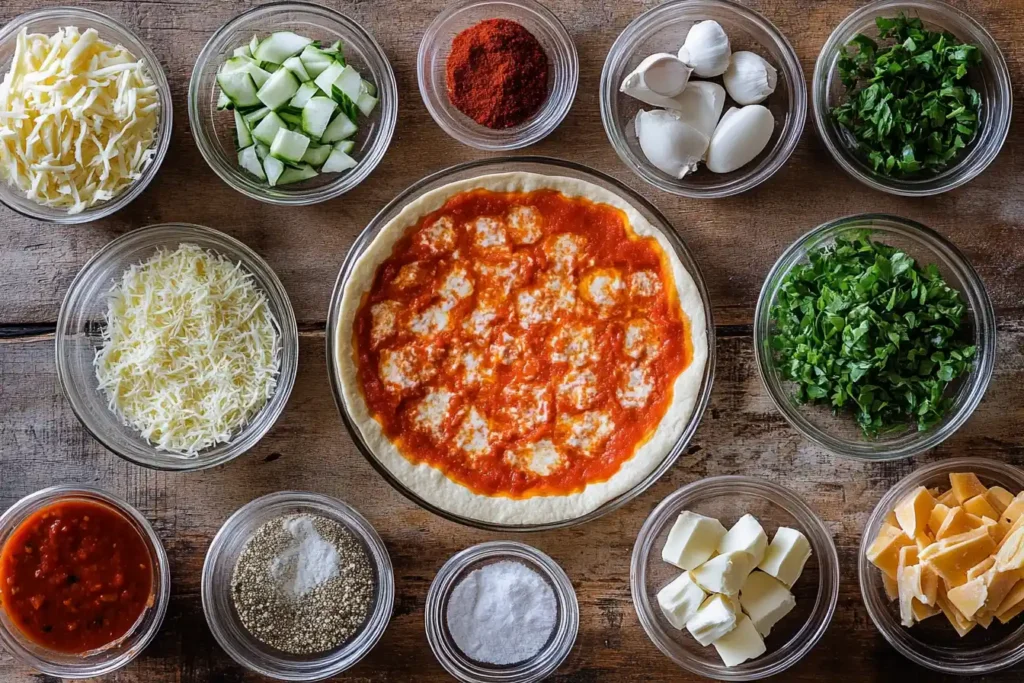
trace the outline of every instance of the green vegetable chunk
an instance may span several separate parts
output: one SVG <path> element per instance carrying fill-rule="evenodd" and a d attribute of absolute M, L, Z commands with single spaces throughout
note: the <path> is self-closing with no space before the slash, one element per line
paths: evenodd
<path fill-rule="evenodd" d="M 970 344 L 965 305 L 960 293 L 946 284 L 935 265 L 919 266 L 911 256 L 896 248 L 872 241 L 867 230 L 836 239 L 835 244 L 810 253 L 807 264 L 797 265 L 785 276 L 770 314 L 776 327 L 770 342 L 777 367 L 784 379 L 797 383 L 796 401 L 831 405 L 834 413 L 850 411 L 867 437 L 905 428 L 915 422 L 920 432 L 929 429 L 942 419 L 954 401 L 943 393 L 948 384 L 972 369 L 976 348 Z"/>
<path fill-rule="evenodd" d="M 977 46 L 961 43 L 950 33 L 927 31 L 919 18 L 909 18 L 902 14 L 895 18 L 877 17 L 876 22 L 880 41 L 893 43 L 886 48 L 860 33 L 843 47 L 838 62 L 839 74 L 848 98 L 830 112 L 834 120 L 855 138 L 859 155 L 880 175 L 899 178 L 916 177 L 941 172 L 953 163 L 979 130 L 980 93 L 964 83 L 970 67 L 980 64 L 982 58 Z"/>

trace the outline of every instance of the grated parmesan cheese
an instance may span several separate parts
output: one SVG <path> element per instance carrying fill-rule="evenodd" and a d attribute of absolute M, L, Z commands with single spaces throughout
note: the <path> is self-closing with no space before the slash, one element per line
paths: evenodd
<path fill-rule="evenodd" d="M 155 142 L 160 106 L 157 89 L 143 63 L 122 46 L 105 42 L 92 27 L 81 33 L 74 27 L 65 27 L 50 36 L 29 33 L 24 28 L 18 35 L 11 66 L 0 85 L 0 177 L 40 205 L 65 209 L 72 215 L 118 196 L 139 177 L 155 156 Z"/>
<path fill-rule="evenodd" d="M 162 248 L 146 262 L 130 266 L 109 293 L 103 346 L 97 351 L 94 363 L 100 390 L 108 396 L 109 408 L 159 450 L 192 459 L 205 449 L 228 440 L 268 402 L 276 389 L 280 366 L 280 329 L 263 292 L 255 285 L 251 274 L 224 257 L 191 244 L 182 244 L 173 252 Z"/>

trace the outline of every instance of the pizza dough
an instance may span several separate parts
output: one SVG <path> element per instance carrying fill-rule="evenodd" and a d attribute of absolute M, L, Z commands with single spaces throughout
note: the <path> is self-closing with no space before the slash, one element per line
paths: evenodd
<path fill-rule="evenodd" d="M 606 189 L 578 179 L 517 172 L 491 175 L 457 182 L 432 190 L 408 205 L 384 227 L 355 264 L 344 290 L 338 322 L 335 355 L 344 402 L 364 441 L 385 468 L 415 494 L 433 506 L 464 517 L 489 523 L 515 525 L 551 523 L 580 517 L 633 488 L 657 468 L 685 430 L 698 397 L 708 353 L 704 311 L 699 291 L 666 237 L 626 201 Z M 693 358 L 675 379 L 666 412 L 645 441 L 604 481 L 586 484 L 582 490 L 562 495 L 537 494 L 526 497 L 476 493 L 429 463 L 410 461 L 383 431 L 382 423 L 371 414 L 360 381 L 353 329 L 365 296 L 372 290 L 378 268 L 391 257 L 393 248 L 422 218 L 442 208 L 450 198 L 475 190 L 523 194 L 548 189 L 620 209 L 636 236 L 654 238 L 667 259 L 680 308 L 687 319 Z M 659 283 L 637 273 L 628 283 L 617 281 L 615 273 L 593 269 L 580 279 L 579 294 L 597 308 L 628 291 L 641 291 Z M 584 407 L 591 396 L 586 367 L 577 367 L 567 355 L 570 371 L 560 380 L 558 400 Z M 454 439 L 471 458 L 475 448 L 487 449 L 486 441 L 479 440 L 479 429 L 486 429 L 487 417 L 470 408 L 465 411 Z M 403 375 L 401 351 L 385 350 L 380 355 L 380 375 L 396 393 L 415 386 L 420 379 Z M 407 324 L 415 335 L 429 335 L 446 326 L 446 307 L 420 310 Z M 455 226 L 442 218 L 427 226 L 417 238 L 429 241 L 429 248 L 452 249 Z M 420 401 L 413 418 L 425 421 L 417 427 L 429 428 L 432 415 L 445 410 L 452 397 L 443 389 L 434 391 Z M 372 308 L 372 339 L 391 333 L 401 307 L 385 302 Z M 550 451 L 551 441 L 537 441 L 528 455 L 508 453 L 509 458 L 528 457 L 533 472 L 543 474 L 556 458 Z M 484 218 L 465 228 L 473 230 L 474 245 L 500 246 L 496 240 L 506 239 Z M 531 221 L 509 213 L 506 230 L 514 241 L 531 241 Z M 453 301 L 472 292 L 472 285 L 456 275 L 449 275 L 441 284 Z M 579 414 L 593 423 L 584 435 L 607 438 L 611 429 L 595 411 Z M 643 391 L 631 393 L 628 388 L 617 396 L 621 406 L 643 406 Z M 626 355 L 640 354 L 643 336 L 626 333 L 623 344 Z M 529 295 L 516 302 L 518 319 L 524 327 L 530 324 Z M 415 278 L 414 266 L 398 270 L 392 283 Z M 565 353 L 581 353 L 580 344 L 562 347 Z M 551 255 L 557 268 L 557 254 Z M 464 324 L 474 324 L 471 316 Z"/>

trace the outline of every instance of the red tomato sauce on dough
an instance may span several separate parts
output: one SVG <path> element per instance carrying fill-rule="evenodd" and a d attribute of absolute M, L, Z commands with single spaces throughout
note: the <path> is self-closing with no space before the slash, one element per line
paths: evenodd
<path fill-rule="evenodd" d="M 12 620 L 25 635 L 42 646 L 65 653 L 81 653 L 100 648 L 117 640 L 129 632 L 151 600 L 153 579 L 150 552 L 138 531 L 116 510 L 106 505 L 85 501 L 70 500 L 55 503 L 36 512 L 19 526 L 4 545 L 0 558 L 0 602 Z"/>
<path fill-rule="evenodd" d="M 611 478 L 655 431 L 671 402 L 675 380 L 693 358 L 689 324 L 679 304 L 669 261 L 655 239 L 634 234 L 624 213 L 614 207 L 546 190 L 515 194 L 476 190 L 452 197 L 438 210 L 424 217 L 396 243 L 389 258 L 381 264 L 355 318 L 353 336 L 359 380 L 369 410 L 404 457 L 414 463 L 427 463 L 477 494 L 523 498 L 540 495 L 566 495 Z M 644 321 L 655 342 L 639 361 L 627 352 L 627 332 L 634 321 Z M 618 396 L 632 369 L 641 374 L 650 390 L 641 405 L 626 407 Z M 614 304 L 605 306 L 588 299 L 588 288 L 602 273 L 615 275 Z M 428 398 L 442 394 L 449 399 L 442 419 L 433 431 L 424 428 L 419 416 Z M 542 320 L 531 323 L 530 310 L 520 305 L 548 286 L 559 292 Z M 445 278 L 456 269 L 472 282 L 472 294 L 460 297 L 444 296 Z M 403 358 L 410 380 L 399 386 L 384 380 L 391 359 Z M 374 338 L 374 311 L 391 306 L 393 332 Z M 533 220 L 532 241 L 524 241 L 511 216 L 525 206 Z M 655 275 L 657 292 L 650 296 L 634 295 L 633 274 Z M 444 328 L 437 324 L 425 335 L 416 333 L 427 312 L 444 311 Z M 474 228 L 482 217 L 504 228 L 505 243 L 492 237 Z M 567 235 L 579 247 L 574 259 L 562 259 L 556 245 Z M 525 466 L 520 455 L 540 446 L 546 446 L 541 466 Z M 491 315 L 483 335 L 469 332 L 480 309 Z M 585 351 L 567 362 L 567 345 L 585 336 Z M 486 424 L 486 438 L 466 438 L 480 422 Z M 548 408 L 524 417 L 542 395 Z M 595 435 L 586 429 L 588 419 L 602 425 Z M 571 386 L 575 380 L 585 388 L 573 395 Z M 494 274 L 500 270 L 515 274 L 505 279 Z M 584 432 L 583 445 L 573 430 Z M 460 360 L 470 353 L 477 361 Z"/>

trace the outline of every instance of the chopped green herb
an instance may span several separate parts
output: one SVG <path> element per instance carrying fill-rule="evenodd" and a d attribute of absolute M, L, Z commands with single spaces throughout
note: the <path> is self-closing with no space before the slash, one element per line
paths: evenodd
<path fill-rule="evenodd" d="M 859 33 L 842 49 L 838 64 L 839 75 L 847 93 L 847 101 L 831 110 L 835 121 L 850 132 L 857 141 L 857 151 L 876 172 L 886 176 L 907 177 L 940 172 L 951 165 L 977 132 L 981 99 L 977 91 L 963 83 L 970 67 L 982 62 L 977 46 L 961 43 L 950 33 L 925 30 L 920 18 L 909 18 L 902 14 L 896 18 L 876 17 L 880 41 L 893 42 L 886 48 L 864 35 Z"/>
<path fill-rule="evenodd" d="M 944 393 L 948 384 L 971 369 L 977 348 L 969 343 L 966 322 L 966 306 L 959 292 L 948 286 L 933 263 L 921 268 L 912 257 L 899 249 L 873 241 L 867 230 L 836 239 L 835 244 L 810 253 L 808 263 L 795 266 L 784 278 L 771 315 L 777 327 L 770 341 L 781 376 L 797 384 L 796 399 L 801 402 L 830 404 L 834 412 L 851 411 L 866 435 L 873 436 L 915 423 L 920 431 L 927 430 L 941 420 L 953 403 Z"/>

